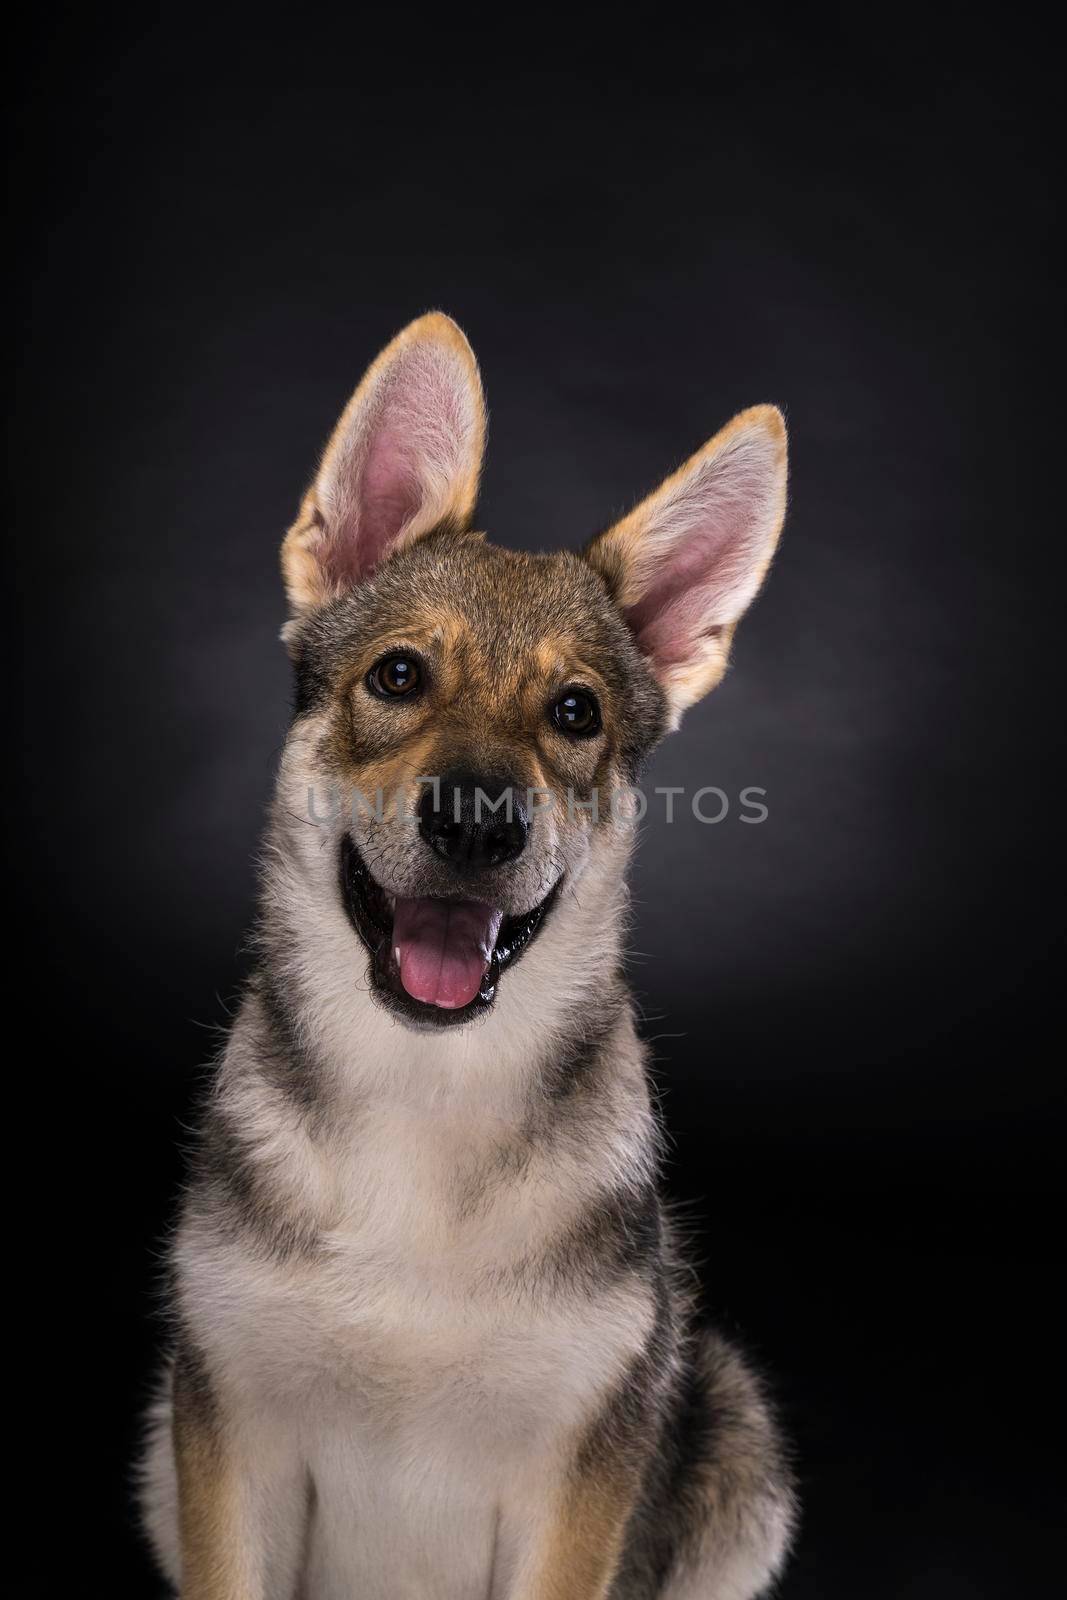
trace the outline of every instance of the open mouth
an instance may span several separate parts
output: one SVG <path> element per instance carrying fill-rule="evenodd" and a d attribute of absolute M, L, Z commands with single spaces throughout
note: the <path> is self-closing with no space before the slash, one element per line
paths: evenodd
<path fill-rule="evenodd" d="M 436 1027 L 467 1021 L 492 1006 L 501 973 L 520 958 L 540 929 L 558 894 L 559 881 L 539 904 L 522 915 L 505 916 L 500 909 L 481 901 L 433 896 L 397 897 L 386 892 L 374 879 L 353 840 L 346 834 L 342 842 L 340 865 L 341 891 L 349 918 L 371 955 L 371 980 L 378 997 L 411 1020 Z"/>

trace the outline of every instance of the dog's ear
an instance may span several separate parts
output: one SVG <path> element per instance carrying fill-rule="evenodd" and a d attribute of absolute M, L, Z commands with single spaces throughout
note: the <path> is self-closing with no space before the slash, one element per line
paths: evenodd
<path fill-rule="evenodd" d="M 685 709 L 717 684 L 725 670 L 733 628 L 759 589 L 775 548 L 784 519 L 787 477 L 787 442 L 783 416 L 774 406 L 763 405 L 742 412 L 619 523 L 595 538 L 583 553 L 604 580 L 666 692 L 674 727 Z"/>
<path fill-rule="evenodd" d="M 448 316 L 431 312 L 408 325 L 377 357 L 347 405 L 326 448 L 317 476 L 282 547 L 283 578 L 291 605 L 298 616 L 369 577 L 389 554 L 444 523 L 458 530 L 468 527 L 475 505 L 485 436 L 485 407 L 477 364 L 463 332 Z"/>

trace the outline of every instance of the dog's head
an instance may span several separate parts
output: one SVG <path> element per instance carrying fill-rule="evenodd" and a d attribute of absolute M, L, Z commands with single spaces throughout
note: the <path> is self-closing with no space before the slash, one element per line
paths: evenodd
<path fill-rule="evenodd" d="M 779 535 L 785 507 L 786 445 L 782 416 L 770 405 L 743 412 L 623 520 L 594 539 L 582 554 L 527 555 L 493 547 L 471 528 L 486 430 L 479 370 L 463 333 L 448 317 L 431 313 L 407 327 L 376 359 L 345 409 L 282 552 L 283 572 L 293 615 L 284 632 L 297 674 L 296 715 L 287 755 L 298 782 L 320 796 L 334 886 L 365 949 L 375 997 L 418 1027 L 468 1022 L 491 1007 L 502 975 L 552 920 L 554 902 L 607 860 L 620 872 L 632 826 L 625 794 L 653 743 L 724 674 L 733 627 L 760 585 Z"/>

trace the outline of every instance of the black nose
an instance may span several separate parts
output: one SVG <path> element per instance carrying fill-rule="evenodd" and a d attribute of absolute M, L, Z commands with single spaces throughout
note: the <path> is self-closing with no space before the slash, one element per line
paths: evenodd
<path fill-rule="evenodd" d="M 459 871 L 476 871 L 496 867 L 516 858 L 525 846 L 529 830 L 528 815 L 520 792 L 502 780 L 459 773 L 443 776 L 437 785 L 425 788 L 418 807 L 421 835 L 430 847 Z"/>

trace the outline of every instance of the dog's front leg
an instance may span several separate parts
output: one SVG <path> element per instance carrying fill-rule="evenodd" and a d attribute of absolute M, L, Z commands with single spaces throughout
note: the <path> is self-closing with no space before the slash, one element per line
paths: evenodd
<path fill-rule="evenodd" d="M 173 1434 L 177 1472 L 181 1558 L 181 1600 L 267 1600 L 268 1593 L 287 1592 L 295 1584 L 304 1534 L 306 1491 L 297 1473 L 286 1469 L 271 1441 L 251 1438 L 229 1414 L 203 1365 L 187 1351 L 179 1351 L 175 1361 L 173 1397 Z"/>
<path fill-rule="evenodd" d="M 633 1459 L 586 1449 L 579 1452 L 553 1486 L 543 1515 L 524 1555 L 508 1600 L 606 1600 L 619 1567 L 627 1523 L 635 1502 L 639 1475 Z"/>

